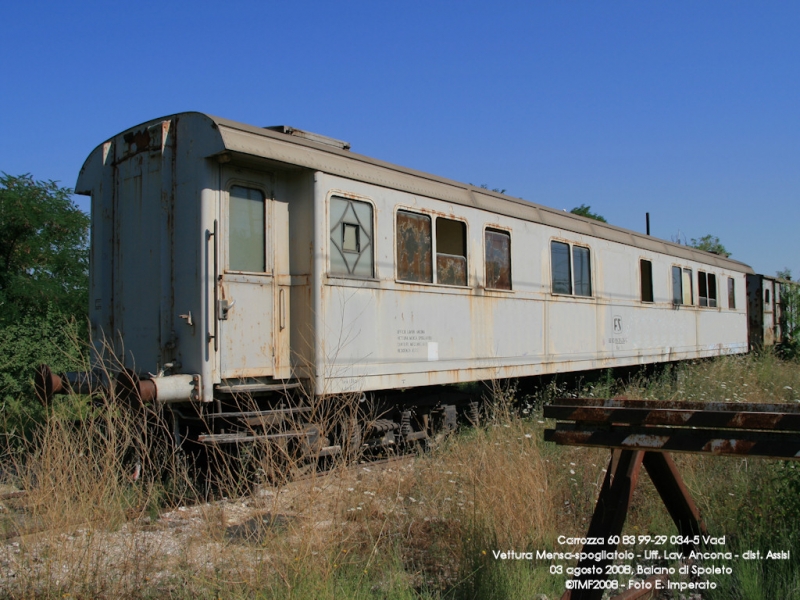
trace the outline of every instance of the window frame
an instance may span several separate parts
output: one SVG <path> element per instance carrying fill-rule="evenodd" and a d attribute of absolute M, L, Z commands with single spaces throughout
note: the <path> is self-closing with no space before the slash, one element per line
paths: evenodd
<path fill-rule="evenodd" d="M 330 190 L 327 196 L 326 211 L 327 247 L 328 253 L 326 274 L 328 278 L 343 279 L 352 279 L 366 281 L 373 281 L 377 280 L 377 216 L 377 209 L 374 202 L 370 198 L 339 190 Z M 372 234 L 368 246 L 371 251 L 372 267 L 370 276 L 352 273 L 334 272 L 332 259 L 333 251 L 340 251 L 349 254 L 354 254 L 355 252 L 341 248 L 331 248 L 333 244 L 331 222 L 331 206 L 334 199 L 364 204 L 369 206 L 371 211 L 371 220 Z M 361 239 L 361 227 L 359 225 L 357 235 L 359 246 L 363 245 L 363 239 Z M 341 226 L 341 231 L 344 236 L 344 228 L 347 223 L 341 220 L 336 224 Z M 342 220 L 346 214 L 348 209 L 345 209 Z M 362 251 L 357 252 L 360 256 Z"/>
<path fill-rule="evenodd" d="M 465 288 L 469 286 L 469 223 L 464 219 L 441 215 L 437 214 L 434 220 L 432 218 L 433 228 L 432 236 L 433 246 L 434 274 L 434 285 L 438 285 L 457 288 Z M 451 222 L 461 224 L 463 228 L 463 255 L 456 255 L 449 253 L 440 252 L 438 247 L 439 223 L 440 219 Z M 456 256 L 463 257 L 465 265 L 465 281 L 463 284 L 441 283 L 439 280 L 439 254 L 447 256 Z"/>
<path fill-rule="evenodd" d="M 512 237 L 511 230 L 494 225 L 485 225 L 483 229 L 483 246 L 484 268 L 484 287 L 486 290 L 503 292 L 514 292 L 513 278 Z M 489 281 L 487 253 L 489 247 L 486 240 L 487 233 L 503 235 L 508 238 L 508 275 L 509 287 L 505 288 L 489 286 Z"/>
<path fill-rule="evenodd" d="M 697 274 L 698 289 L 697 304 L 703 308 L 717 308 L 719 304 L 717 282 L 716 274 L 704 271 L 698 269 Z M 714 292 L 712 297 L 712 287 Z"/>
<path fill-rule="evenodd" d="M 593 261 L 591 256 L 592 252 L 590 247 L 579 244 L 571 244 L 571 250 L 570 257 L 572 261 L 572 284 L 573 296 L 577 297 L 588 298 L 594 297 L 594 293 L 592 271 L 592 267 Z M 588 271 L 588 286 L 589 290 L 588 294 L 579 294 L 577 291 L 577 272 L 575 266 L 575 255 L 576 249 L 585 250 L 587 259 L 589 264 Z"/>
<path fill-rule="evenodd" d="M 254 181 L 236 178 L 230 178 L 225 188 L 226 197 L 225 212 L 225 244 L 224 273 L 263 276 L 273 276 L 271 249 L 271 233 L 270 229 L 271 217 L 270 211 L 271 205 L 269 201 L 272 199 L 264 186 Z M 233 188 L 241 188 L 255 191 L 261 194 L 262 214 L 262 246 L 263 270 L 256 271 L 234 268 L 231 265 L 233 233 L 231 214 L 233 193 Z"/>
<path fill-rule="evenodd" d="M 639 262 L 640 300 L 640 302 L 651 304 L 655 302 L 653 274 L 653 262 L 652 260 L 640 257 Z M 644 263 L 647 263 L 649 274 L 649 299 L 645 299 L 645 286 L 644 267 Z"/>
<path fill-rule="evenodd" d="M 583 243 L 578 243 L 562 239 L 550 238 L 550 280 L 551 284 L 550 293 L 557 296 L 566 296 L 576 298 L 596 298 L 595 289 L 593 284 L 594 276 L 593 272 L 594 268 L 594 261 L 592 257 L 593 252 L 591 246 Z M 569 276 L 568 280 L 569 288 L 569 292 L 559 291 L 555 290 L 555 271 L 553 259 L 554 257 L 553 249 L 555 244 L 567 246 Z M 587 251 L 589 266 L 588 271 L 589 279 L 588 283 L 589 289 L 589 295 L 581 294 L 576 293 L 576 285 L 575 262 L 574 257 L 575 249 L 579 249 Z"/>
<path fill-rule="evenodd" d="M 707 273 L 704 271 L 698 270 L 697 274 L 698 292 L 697 300 L 700 307 L 708 307 L 708 292 Z"/>
<path fill-rule="evenodd" d="M 394 262 L 395 282 L 403 284 L 438 286 L 456 289 L 469 289 L 470 285 L 469 258 L 469 223 L 467 219 L 451 215 L 446 215 L 423 209 L 412 208 L 400 205 L 395 207 L 394 216 Z M 429 219 L 431 242 L 430 248 L 431 258 L 430 266 L 431 276 L 431 281 L 422 281 L 402 278 L 400 275 L 399 246 L 398 216 L 401 212 Z M 463 257 L 466 262 L 466 281 L 464 285 L 439 282 L 438 259 L 437 234 L 438 230 L 437 223 L 439 219 L 443 219 L 462 224 L 464 233 L 464 253 Z M 449 256 L 459 256 L 445 253 L 440 253 Z"/>
<path fill-rule="evenodd" d="M 683 306 L 694 306 L 694 286 L 693 269 L 677 264 L 671 264 L 672 295 L 672 302 L 674 307 Z M 675 279 L 675 274 L 676 268 L 680 275 L 680 299 L 676 298 Z M 689 284 L 689 301 L 686 303 L 686 291 L 684 288 L 684 284 L 687 280 Z"/>
<path fill-rule="evenodd" d="M 718 279 L 716 273 L 707 273 L 707 284 L 708 294 L 707 299 L 709 308 L 716 308 L 720 306 L 719 298 Z"/>
<path fill-rule="evenodd" d="M 736 292 L 735 287 L 736 280 L 732 277 L 728 277 L 728 310 L 736 310 Z"/>

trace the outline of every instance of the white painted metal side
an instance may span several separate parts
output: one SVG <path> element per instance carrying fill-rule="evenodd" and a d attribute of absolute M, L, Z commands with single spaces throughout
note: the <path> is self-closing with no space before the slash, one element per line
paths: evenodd
<path fill-rule="evenodd" d="M 317 203 L 346 190 L 376 205 L 376 276 L 373 281 L 323 276 L 320 282 L 322 332 L 318 349 L 318 392 L 398 388 L 501 377 L 511 377 L 684 359 L 747 351 L 747 330 L 744 274 L 567 231 L 337 177 L 317 175 Z M 466 288 L 397 282 L 395 270 L 395 213 L 402 208 L 466 220 L 468 227 L 469 284 Z M 551 294 L 550 240 L 568 241 L 591 248 L 594 293 L 592 298 Z M 723 283 L 728 276 L 736 279 L 737 309 L 731 310 L 720 292 L 720 309 L 672 305 L 671 266 L 675 265 L 711 272 Z M 511 231 L 513 291 L 486 290 L 483 269 L 483 233 L 486 226 Z M 640 301 L 639 259 L 653 261 L 654 303 Z M 320 210 L 315 220 L 321 233 L 316 243 L 329 252 L 325 216 Z"/>

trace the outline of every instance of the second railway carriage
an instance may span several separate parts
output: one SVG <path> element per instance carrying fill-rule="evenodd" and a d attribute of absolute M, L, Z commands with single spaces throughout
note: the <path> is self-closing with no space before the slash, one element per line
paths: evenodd
<path fill-rule="evenodd" d="M 346 143 L 288 128 L 260 128 L 196 113 L 181 113 L 139 125 L 104 142 L 87 158 L 75 190 L 92 197 L 90 319 L 100 361 L 113 351 L 135 390 L 148 401 L 223 407 L 240 392 L 266 400 L 299 384 L 313 395 L 380 391 L 706 357 L 748 351 L 746 277 L 753 270 L 739 262 L 493 192 L 354 154 Z"/>
<path fill-rule="evenodd" d="M 784 323 L 782 296 L 784 286 L 791 286 L 792 282 L 758 274 L 747 275 L 748 327 L 748 335 L 751 348 L 768 347 L 780 343 L 784 337 L 783 327 Z"/>

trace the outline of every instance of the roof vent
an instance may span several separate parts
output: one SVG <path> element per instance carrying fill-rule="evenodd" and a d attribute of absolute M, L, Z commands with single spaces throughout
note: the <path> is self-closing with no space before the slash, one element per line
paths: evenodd
<path fill-rule="evenodd" d="M 305 139 L 311 141 L 324 144 L 335 147 L 342 150 L 349 150 L 351 146 L 349 142 L 344 141 L 321 135 L 305 131 L 288 126 L 280 125 L 282 126 L 274 126 L 264 127 L 266 129 Z"/>

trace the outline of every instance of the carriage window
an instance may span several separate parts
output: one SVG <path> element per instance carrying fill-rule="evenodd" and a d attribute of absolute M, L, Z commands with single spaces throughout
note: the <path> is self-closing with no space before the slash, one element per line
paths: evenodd
<path fill-rule="evenodd" d="M 706 273 L 698 270 L 698 302 L 700 306 L 708 306 L 707 290 Z"/>
<path fill-rule="evenodd" d="M 401 210 L 397 212 L 397 276 L 399 280 L 412 282 L 433 283 L 432 263 L 432 230 L 430 217 L 424 215 Z"/>
<path fill-rule="evenodd" d="M 679 305 L 683 304 L 688 305 L 692 304 L 693 291 L 692 286 L 692 273 L 691 269 L 683 269 L 677 266 L 672 266 L 672 273 L 673 299 L 673 305 Z"/>
<path fill-rule="evenodd" d="M 590 257 L 590 253 L 588 248 L 573 246 L 573 258 L 574 280 L 575 295 L 584 296 L 592 296 L 591 280 Z"/>
<path fill-rule="evenodd" d="M 698 270 L 698 298 L 700 306 L 717 307 L 717 302 L 716 277 L 714 274 L 708 274 Z"/>
<path fill-rule="evenodd" d="M 692 271 L 689 269 L 684 268 L 682 274 L 683 304 L 687 305 L 691 305 L 693 302 Z"/>
<path fill-rule="evenodd" d="M 333 196 L 330 201 L 330 274 L 370 278 L 374 276 L 373 227 L 373 209 L 370 203 Z"/>
<path fill-rule="evenodd" d="M 569 245 L 561 242 L 551 241 L 551 248 L 552 288 L 552 292 L 558 294 L 572 294 L 572 284 Z"/>
<path fill-rule="evenodd" d="M 728 278 L 728 309 L 736 309 L 735 294 L 735 280 L 732 278 Z"/>
<path fill-rule="evenodd" d="M 265 196 L 260 190 L 238 186 L 232 186 L 229 193 L 229 224 L 228 269 L 237 271 L 266 272 L 265 237 Z"/>
<path fill-rule="evenodd" d="M 712 274 L 708 274 L 708 307 L 717 307 L 717 296 L 716 275 Z"/>
<path fill-rule="evenodd" d="M 640 262 L 640 275 L 641 297 L 641 301 L 646 302 L 653 302 L 653 297 L 652 266 L 652 262 L 647 260 L 641 259 Z"/>
<path fill-rule="evenodd" d="M 486 289 L 511 290 L 511 269 L 510 236 L 509 232 L 487 229 L 485 233 L 485 263 Z"/>
<path fill-rule="evenodd" d="M 551 240 L 552 294 L 574 294 L 580 296 L 592 296 L 590 249 L 585 247 L 573 246 L 570 253 L 570 244 Z"/>
<path fill-rule="evenodd" d="M 769 305 L 770 301 L 770 291 L 771 290 L 767 289 L 765 291 L 765 304 L 768 305 Z"/>
<path fill-rule="evenodd" d="M 446 285 L 467 286 L 467 280 L 466 224 L 460 221 L 439 217 L 436 221 L 436 261 L 437 283 Z"/>
<path fill-rule="evenodd" d="M 673 305 L 678 305 L 682 304 L 682 283 L 681 268 L 673 265 L 672 270 L 672 278 L 673 300 Z"/>

